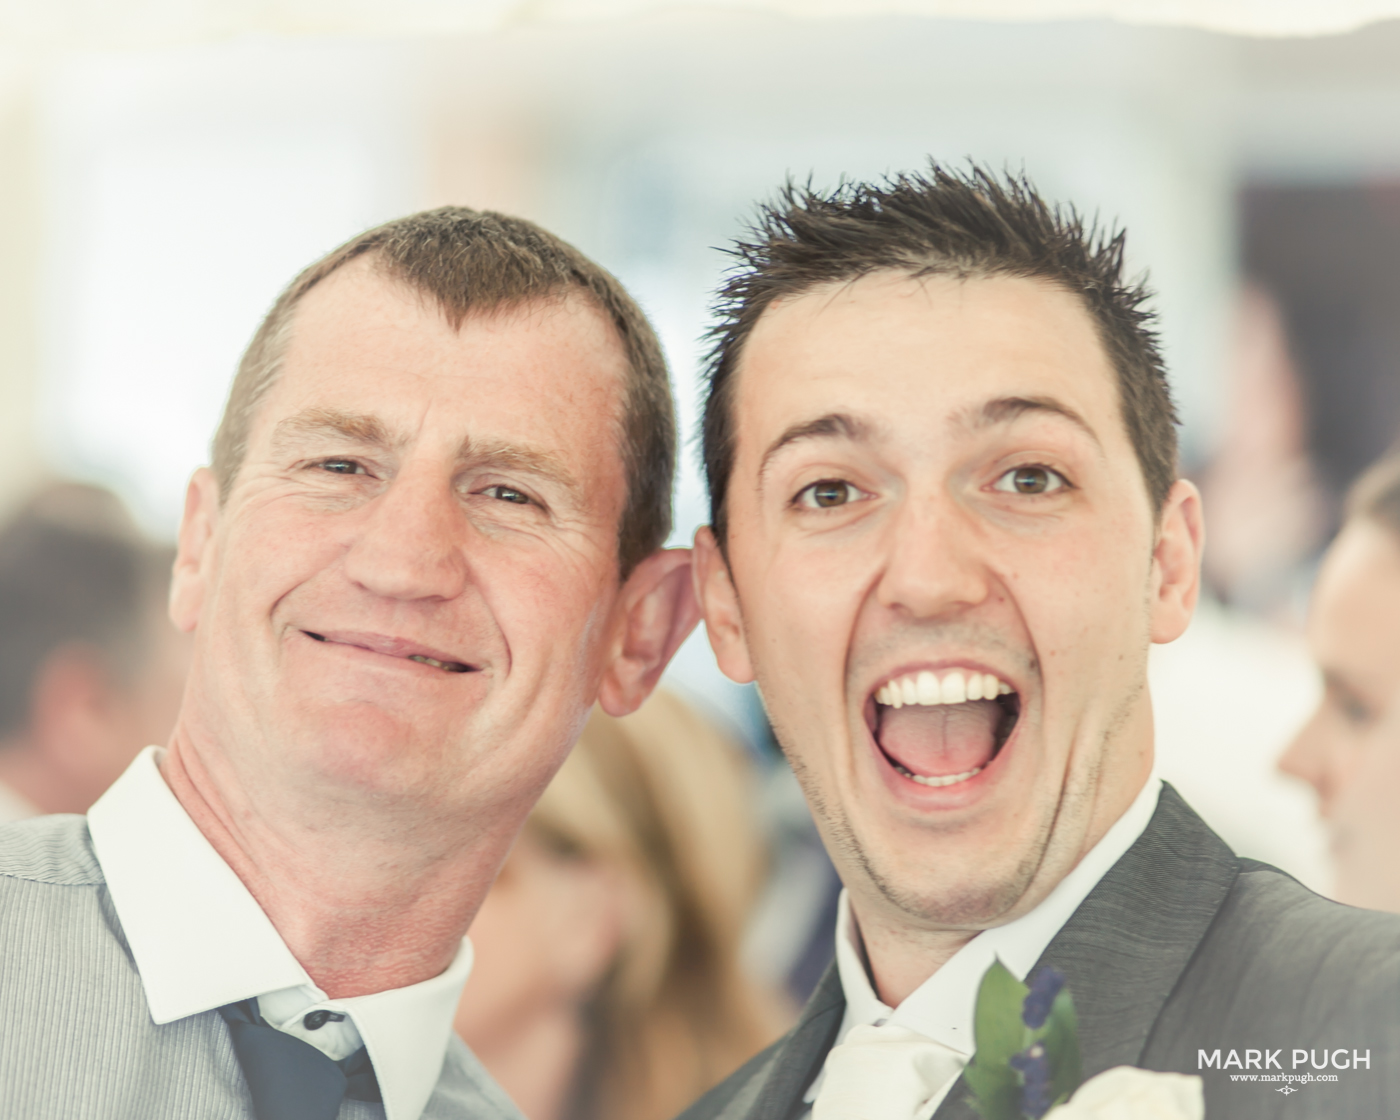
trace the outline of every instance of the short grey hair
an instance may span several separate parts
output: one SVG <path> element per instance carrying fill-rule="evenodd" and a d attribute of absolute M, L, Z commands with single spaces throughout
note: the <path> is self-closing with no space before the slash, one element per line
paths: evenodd
<path fill-rule="evenodd" d="M 675 469 L 676 431 L 669 379 L 661 344 L 642 311 L 614 277 L 570 245 L 531 222 L 500 214 L 457 207 L 444 207 L 393 221 L 361 234 L 305 269 L 278 298 L 251 342 L 239 366 L 213 446 L 212 464 L 223 499 L 232 487 L 245 456 L 253 416 L 277 380 L 291 335 L 296 307 L 310 290 L 353 259 L 366 256 L 386 275 L 433 299 L 455 329 L 470 314 L 577 295 L 591 302 L 614 325 L 629 363 L 619 441 L 628 491 L 618 530 L 618 561 L 624 579 L 642 558 L 664 545 L 672 525 L 671 493 Z"/>

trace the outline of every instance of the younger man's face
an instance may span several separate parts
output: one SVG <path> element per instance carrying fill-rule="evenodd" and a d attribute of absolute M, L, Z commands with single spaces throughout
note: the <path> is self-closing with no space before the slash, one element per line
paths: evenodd
<path fill-rule="evenodd" d="M 1117 381 L 1093 322 L 1076 297 L 1041 282 L 1012 278 L 964 280 L 885 273 L 778 302 L 763 314 L 745 347 L 733 392 L 737 452 L 728 492 L 728 566 L 703 531 L 700 579 L 709 631 L 724 671 L 736 680 L 757 679 L 774 728 L 809 797 L 825 840 L 863 917 L 876 907 L 898 922 L 933 929 L 978 929 L 1008 921 L 1038 904 L 1131 802 L 1151 767 L 1152 714 L 1144 680 L 1148 645 L 1180 634 L 1194 604 L 1200 533 L 1195 491 L 1178 482 L 1159 525 L 1122 420 Z"/>

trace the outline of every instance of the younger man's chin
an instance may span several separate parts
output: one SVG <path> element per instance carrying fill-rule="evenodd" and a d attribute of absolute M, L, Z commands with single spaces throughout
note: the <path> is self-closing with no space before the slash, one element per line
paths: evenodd
<path fill-rule="evenodd" d="M 1004 924 L 1018 915 L 1034 876 L 1035 860 L 1027 859 L 1009 870 L 971 867 L 945 869 L 942 874 L 929 875 L 926 862 L 920 866 L 890 867 L 888 874 L 875 873 L 875 885 L 887 902 L 902 912 L 914 927 L 931 931 L 948 930 L 978 931 Z"/>

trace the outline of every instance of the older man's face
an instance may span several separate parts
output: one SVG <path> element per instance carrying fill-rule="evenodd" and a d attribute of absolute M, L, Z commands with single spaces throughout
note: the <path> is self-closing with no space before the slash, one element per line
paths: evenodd
<path fill-rule="evenodd" d="M 298 309 L 283 372 L 254 417 L 246 458 L 221 509 L 201 554 L 181 557 L 194 570 L 178 600 L 199 630 L 185 722 L 221 750 L 248 785 L 265 773 L 315 783 L 329 800 L 338 788 L 445 805 L 529 804 L 563 757 L 596 695 L 618 608 L 617 531 L 627 489 L 618 445 L 626 359 L 617 334 L 601 313 L 577 298 L 470 317 L 454 330 L 430 300 L 356 262 L 313 289 Z"/>
<path fill-rule="evenodd" d="M 1088 315 L 1073 296 L 1037 282 L 1012 278 L 958 280 L 882 274 L 778 303 L 763 314 L 745 348 L 735 390 L 736 457 L 729 492 L 728 568 L 703 547 L 702 578 L 707 625 L 724 669 L 737 679 L 757 678 L 770 717 L 814 808 L 820 828 L 862 915 L 880 907 L 896 921 L 937 929 L 978 929 L 1014 918 L 1042 899 L 1128 805 L 1151 768 L 1151 712 L 1144 681 L 1148 641 L 1174 638 L 1186 622 L 1195 592 L 1195 498 L 1188 483 L 1173 491 L 1160 534 L 1120 412 L 1116 378 Z"/>

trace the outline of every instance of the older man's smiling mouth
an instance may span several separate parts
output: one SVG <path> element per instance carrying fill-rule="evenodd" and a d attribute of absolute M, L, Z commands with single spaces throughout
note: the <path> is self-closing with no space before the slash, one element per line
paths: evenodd
<path fill-rule="evenodd" d="M 1012 687 L 992 674 L 960 669 L 935 673 L 927 670 L 895 677 L 876 689 L 872 733 L 881 752 L 897 772 L 919 784 L 932 787 L 950 786 L 972 779 L 989 765 L 1013 732 L 1020 712 L 1019 698 Z"/>
<path fill-rule="evenodd" d="M 386 656 L 400 658 L 419 663 L 449 673 L 464 673 L 477 671 L 477 667 L 451 658 L 440 651 L 430 650 L 416 643 L 377 634 L 358 632 L 314 632 L 302 629 L 303 634 L 319 642 L 355 647 Z"/>

